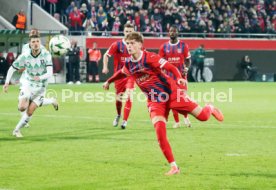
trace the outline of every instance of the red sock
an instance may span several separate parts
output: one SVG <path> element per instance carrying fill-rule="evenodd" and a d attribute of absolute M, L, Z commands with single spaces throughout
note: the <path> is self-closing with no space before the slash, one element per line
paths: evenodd
<path fill-rule="evenodd" d="M 165 122 L 161 121 L 159 121 L 154 124 L 154 126 L 156 131 L 157 139 L 159 143 L 159 145 L 162 151 L 168 162 L 169 163 L 174 162 L 174 157 L 169 143 L 166 134 L 166 126 Z"/>
<path fill-rule="evenodd" d="M 212 108 L 208 105 L 206 105 L 202 110 L 201 112 L 197 117 L 198 120 L 203 121 L 207 121 L 210 117 L 212 112 Z"/>
<path fill-rule="evenodd" d="M 117 114 L 120 115 L 121 115 L 122 102 L 117 100 L 116 102 L 116 106 Z"/>
<path fill-rule="evenodd" d="M 186 119 L 188 117 L 188 113 L 187 112 L 183 114 Z"/>
<path fill-rule="evenodd" d="M 172 110 L 174 119 L 177 124 L 179 121 L 179 116 L 177 111 L 176 110 Z"/>
<path fill-rule="evenodd" d="M 132 102 L 130 98 L 129 97 L 125 104 L 124 111 L 124 113 L 123 120 L 127 121 L 131 110 L 132 104 Z"/>

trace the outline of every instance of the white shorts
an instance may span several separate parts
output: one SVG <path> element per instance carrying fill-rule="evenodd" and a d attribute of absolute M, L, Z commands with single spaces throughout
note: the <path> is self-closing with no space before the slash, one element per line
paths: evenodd
<path fill-rule="evenodd" d="M 18 98 L 19 100 L 23 99 L 27 99 L 33 102 L 39 107 L 42 105 L 44 98 L 46 90 L 45 88 L 34 88 L 26 86 L 22 86 L 20 89 L 19 97 Z"/>

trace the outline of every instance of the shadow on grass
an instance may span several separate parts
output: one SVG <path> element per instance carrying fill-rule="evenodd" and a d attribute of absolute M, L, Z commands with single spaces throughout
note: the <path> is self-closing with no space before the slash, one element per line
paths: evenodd
<path fill-rule="evenodd" d="M 276 174 L 272 173 L 263 173 L 259 172 L 261 173 L 234 173 L 226 174 L 228 173 L 222 174 L 223 173 L 219 174 L 210 174 L 212 173 L 207 174 L 197 173 L 193 173 L 196 175 L 200 175 L 202 176 L 207 175 L 211 176 L 209 175 L 220 176 L 224 176 L 239 177 L 257 177 L 272 178 L 276 178 Z"/>
<path fill-rule="evenodd" d="M 231 173 L 233 174 L 229 174 L 229 176 L 240 177 L 240 176 L 251 177 L 261 177 L 270 178 L 274 178 L 274 179 L 276 178 L 276 174 L 264 173 Z"/>
<path fill-rule="evenodd" d="M 24 131 L 22 131 L 24 136 L 23 138 L 16 138 L 12 136 L 8 137 L 0 137 L 0 142 L 8 141 L 12 141 L 29 142 L 49 141 L 53 141 L 68 140 L 68 141 L 75 140 L 100 140 L 121 141 L 151 141 L 156 139 L 150 139 L 141 137 L 137 138 L 137 134 L 141 134 L 146 132 L 143 130 L 138 131 L 136 130 L 133 134 L 133 131 L 128 130 L 124 130 L 113 128 L 115 129 L 94 128 L 90 128 L 88 129 L 78 130 L 62 132 L 50 134 L 32 136 L 30 135 L 24 135 Z M 136 136 L 135 139 L 132 135 L 132 134 Z"/>

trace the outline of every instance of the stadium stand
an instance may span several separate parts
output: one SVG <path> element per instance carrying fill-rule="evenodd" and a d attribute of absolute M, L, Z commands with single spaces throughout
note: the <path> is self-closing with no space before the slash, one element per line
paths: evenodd
<path fill-rule="evenodd" d="M 114 1 L 106 0 L 99 1 L 91 0 L 56 1 L 50 0 L 45 1 L 37 0 L 35 1 L 44 8 L 53 14 L 59 14 L 63 21 L 71 30 L 75 30 L 76 26 L 74 21 L 75 17 L 70 16 L 76 6 L 75 14 L 82 24 L 78 29 L 91 32 L 104 31 L 97 34 L 105 35 L 109 34 L 114 35 L 118 35 L 122 31 L 122 27 L 128 20 L 137 26 L 136 30 L 147 33 L 146 36 L 162 36 L 167 32 L 170 25 L 176 24 L 183 36 L 188 33 L 200 33 L 207 34 L 202 37 L 210 37 L 221 36 L 218 34 L 232 34 L 226 37 L 237 37 L 234 34 L 248 34 L 250 33 L 275 34 L 276 28 L 276 0 L 237 0 L 233 1 L 227 0 L 221 0 L 217 1 L 211 0 L 207 1 L 203 0 L 161 0 L 143 1 L 121 0 Z M 54 12 L 52 7 L 56 7 Z M 237 35 L 240 36 L 247 36 L 245 35 Z"/>

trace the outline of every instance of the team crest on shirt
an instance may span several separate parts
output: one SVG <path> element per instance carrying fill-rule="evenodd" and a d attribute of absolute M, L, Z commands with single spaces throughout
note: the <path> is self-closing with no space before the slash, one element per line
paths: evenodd
<path fill-rule="evenodd" d="M 181 53 L 182 51 L 181 47 L 180 49 L 179 47 L 177 50 L 178 53 Z"/>

